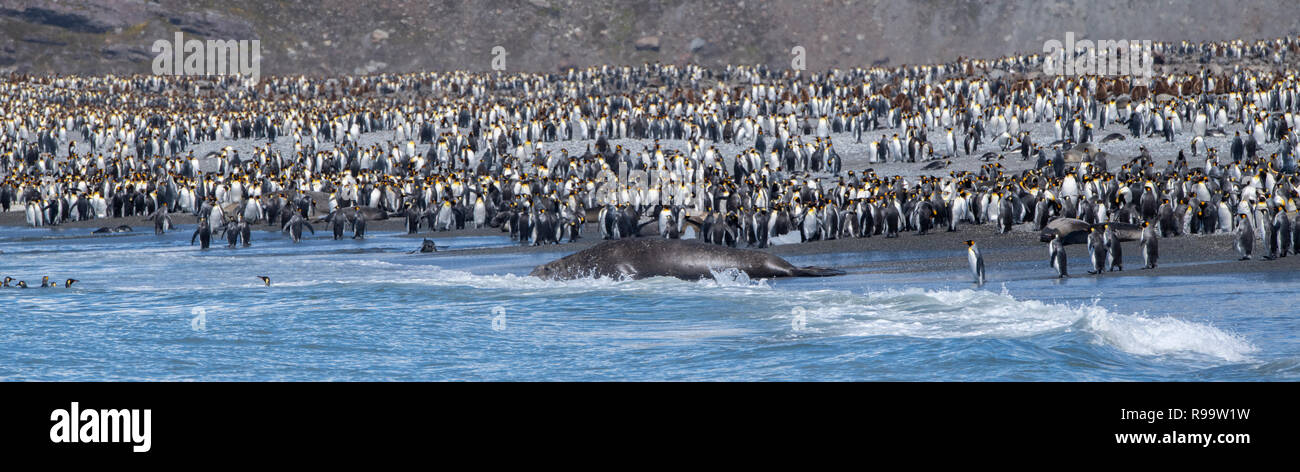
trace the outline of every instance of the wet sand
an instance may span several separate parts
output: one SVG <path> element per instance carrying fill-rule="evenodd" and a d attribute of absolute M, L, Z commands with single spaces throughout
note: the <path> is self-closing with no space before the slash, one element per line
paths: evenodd
<path fill-rule="evenodd" d="M 991 283 L 999 280 L 1056 278 L 1055 271 L 1048 265 L 1046 246 L 1029 224 L 1023 224 L 1006 234 L 998 234 L 992 225 L 961 225 L 955 233 L 941 230 L 922 235 L 905 232 L 895 239 L 879 236 L 777 245 L 763 250 L 792 260 L 797 264 L 827 265 L 851 272 L 886 273 L 913 273 L 969 270 L 963 241 L 975 240 L 983 252 Z M 1300 255 L 1262 261 L 1258 240 L 1254 259 L 1239 262 L 1231 233 L 1161 238 L 1159 247 L 1160 257 L 1157 269 L 1144 269 L 1138 242 L 1123 242 L 1124 270 L 1104 273 L 1100 277 L 1133 276 L 1178 276 L 1273 272 L 1291 272 L 1300 275 Z M 576 242 L 554 245 L 442 250 L 432 254 L 413 254 L 412 257 L 455 257 L 481 255 L 555 253 L 563 255 L 582 250 L 601 242 L 598 225 L 590 223 L 583 227 L 584 236 Z M 106 237 L 91 233 L 101 227 L 131 226 L 135 233 L 152 233 L 152 224 L 135 217 L 99 219 L 65 223 L 56 227 L 63 237 Z M 507 236 L 500 229 L 491 227 L 437 232 L 423 230 L 413 235 L 402 234 L 398 237 L 411 239 L 410 250 L 418 250 L 422 238 L 430 238 L 443 245 L 442 239 L 471 236 Z M 1089 269 L 1085 244 L 1066 246 L 1071 278 L 1099 277 L 1086 273 Z M 368 222 L 367 232 L 405 232 L 401 217 Z M 0 229 L 25 226 L 22 211 L 0 212 Z M 192 214 L 173 214 L 173 222 L 179 227 L 173 231 L 189 234 L 195 229 L 196 219 Z M 255 226 L 254 245 L 258 239 L 287 238 L 275 226 L 259 224 Z M 311 239 L 301 244 L 328 248 L 329 241 Z M 319 236 L 328 233 L 324 224 L 314 224 Z"/>

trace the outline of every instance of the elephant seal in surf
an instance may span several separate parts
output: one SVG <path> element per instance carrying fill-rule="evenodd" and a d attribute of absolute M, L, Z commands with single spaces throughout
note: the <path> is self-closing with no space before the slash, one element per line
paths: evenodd
<path fill-rule="evenodd" d="M 1109 224 L 1121 242 L 1138 241 L 1141 237 L 1142 227 L 1138 225 L 1125 223 L 1100 223 L 1091 225 L 1081 220 L 1070 218 L 1056 218 L 1047 223 L 1040 235 L 1040 242 L 1050 242 L 1056 234 L 1061 234 L 1063 245 L 1080 244 L 1086 243 L 1090 228 L 1096 227 L 1099 232 L 1104 231 L 1104 226 Z"/>
<path fill-rule="evenodd" d="M 129 232 L 133 232 L 133 230 L 130 226 L 126 225 L 122 225 L 115 227 L 102 227 L 92 232 L 92 234 L 107 234 Z"/>
<path fill-rule="evenodd" d="M 713 277 L 711 270 L 735 268 L 754 278 L 793 277 L 817 277 L 843 275 L 845 271 L 820 267 L 796 267 L 779 257 L 762 251 L 735 249 L 696 241 L 653 238 L 639 238 L 608 241 L 535 268 L 529 275 L 544 279 L 563 280 L 585 277 L 628 277 L 636 279 L 658 276 L 669 276 L 687 280 L 694 280 Z"/>
<path fill-rule="evenodd" d="M 437 253 L 440 246 L 437 246 L 433 240 L 426 238 L 423 241 L 421 248 L 413 251 L 410 251 L 409 254 L 422 253 Z M 449 246 L 441 246 L 441 248 L 445 249 Z"/>

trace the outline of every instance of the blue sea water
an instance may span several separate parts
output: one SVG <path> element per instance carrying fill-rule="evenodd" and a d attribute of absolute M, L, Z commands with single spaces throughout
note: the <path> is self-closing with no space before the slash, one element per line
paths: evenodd
<path fill-rule="evenodd" d="M 567 245 L 532 254 L 457 255 L 456 250 L 510 245 L 505 236 L 438 238 L 451 249 L 435 255 L 408 254 L 420 241 L 380 232 L 363 241 L 332 241 L 323 235 L 295 244 L 277 233 L 255 232 L 253 248 L 200 250 L 189 245 L 189 230 L 156 237 L 152 232 L 85 238 L 86 230 L 3 228 L 0 233 L 0 273 L 39 285 L 41 275 L 81 280 L 70 289 L 0 289 L 0 380 L 163 380 L 230 381 L 651 380 L 1158 381 L 1293 381 L 1300 377 L 1300 326 L 1297 275 L 1272 273 L 1168 277 L 1084 277 L 1055 281 L 1044 263 L 989 267 L 990 284 L 974 288 L 965 271 L 895 274 L 860 272 L 841 277 L 757 280 L 723 269 L 711 280 L 689 282 L 674 279 L 543 281 L 526 276 L 532 267 L 569 253 Z M 926 254 L 864 252 L 789 258 L 795 265 L 840 265 L 857 260 L 903 259 Z M 265 287 L 258 275 L 271 276 L 274 285 Z"/>

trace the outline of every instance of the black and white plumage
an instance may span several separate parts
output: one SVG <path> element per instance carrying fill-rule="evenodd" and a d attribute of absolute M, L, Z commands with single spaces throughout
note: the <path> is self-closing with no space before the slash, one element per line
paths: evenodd
<path fill-rule="evenodd" d="M 1087 245 L 1092 269 L 1088 274 L 1100 274 L 1105 270 L 1107 259 L 1107 248 L 1102 233 L 1097 231 L 1095 227 L 1092 227 L 1087 239 Z"/>
<path fill-rule="evenodd" d="M 964 241 L 968 247 L 967 254 L 971 270 L 976 284 L 983 285 L 986 281 L 985 268 L 984 261 L 977 245 L 971 240 Z"/>
<path fill-rule="evenodd" d="M 1158 236 L 1153 225 L 1149 222 L 1144 222 L 1139 244 L 1141 250 L 1143 255 L 1144 269 L 1152 269 L 1157 266 L 1158 258 Z"/>
<path fill-rule="evenodd" d="M 1118 238 L 1115 233 L 1114 229 L 1111 225 L 1107 224 L 1103 235 L 1103 241 L 1106 247 L 1106 266 L 1108 271 L 1122 271 L 1122 247 Z"/>
<path fill-rule="evenodd" d="M 1235 248 L 1240 256 L 1240 260 L 1249 260 L 1253 252 L 1254 242 L 1254 231 L 1251 225 L 1250 218 L 1243 213 L 1238 215 L 1238 221 L 1234 244 Z"/>
<path fill-rule="evenodd" d="M 1273 219 L 1274 238 L 1278 247 L 1278 257 L 1285 257 L 1292 245 L 1292 223 L 1285 211 L 1278 211 Z"/>
<path fill-rule="evenodd" d="M 1057 234 L 1049 244 L 1049 263 L 1056 271 L 1059 279 L 1068 277 L 1067 260 L 1063 242 L 1060 234 Z"/>

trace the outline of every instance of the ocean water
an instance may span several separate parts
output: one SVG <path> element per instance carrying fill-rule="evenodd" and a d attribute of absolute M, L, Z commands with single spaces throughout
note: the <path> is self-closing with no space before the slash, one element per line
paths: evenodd
<path fill-rule="evenodd" d="M 155 236 L 151 232 L 84 238 L 88 230 L 5 228 L 0 230 L 0 273 L 39 286 L 41 275 L 81 280 L 70 289 L 0 289 L 0 380 L 389 381 L 496 380 L 563 381 L 636 380 L 969 381 L 1294 381 L 1300 377 L 1300 286 L 1295 275 L 1271 273 L 1167 277 L 1080 277 L 1058 282 L 1044 263 L 989 267 L 989 284 L 975 288 L 965 271 L 898 274 L 857 273 L 831 278 L 751 280 L 733 270 L 719 270 L 713 280 L 681 281 L 676 279 L 543 281 L 526 276 L 533 266 L 570 253 L 568 245 L 525 255 L 456 255 L 456 250 L 512 245 L 505 236 L 435 238 L 450 249 L 436 255 L 408 254 L 421 241 L 378 232 L 363 241 L 332 241 L 323 233 L 296 245 L 277 233 L 255 232 L 253 248 L 200 250 L 189 245 L 190 230 Z M 789 258 L 796 265 L 911 258 L 923 254 L 866 252 Z M 273 285 L 264 287 L 258 275 L 271 276 Z"/>

